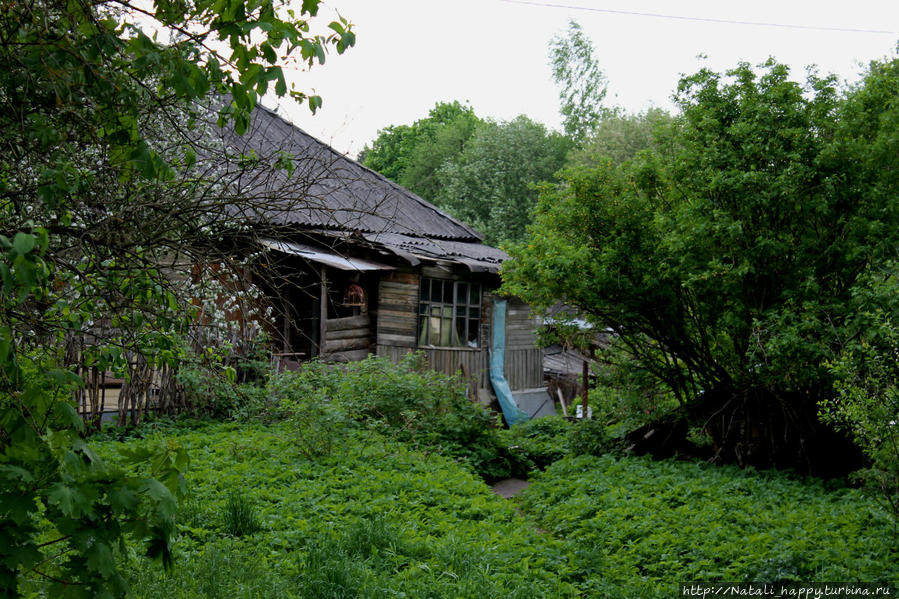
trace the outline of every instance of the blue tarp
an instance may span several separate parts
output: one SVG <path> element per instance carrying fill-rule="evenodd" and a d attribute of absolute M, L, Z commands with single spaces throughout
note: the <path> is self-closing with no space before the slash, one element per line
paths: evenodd
<path fill-rule="evenodd" d="M 506 318 L 506 299 L 494 299 L 492 337 L 492 346 L 490 352 L 490 379 L 507 424 L 510 427 L 519 422 L 527 421 L 530 417 L 518 407 L 504 374 Z"/>

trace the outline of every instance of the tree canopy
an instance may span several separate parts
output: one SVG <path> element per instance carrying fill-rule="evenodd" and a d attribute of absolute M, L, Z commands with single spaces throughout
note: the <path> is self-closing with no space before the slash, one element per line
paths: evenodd
<path fill-rule="evenodd" d="M 195 0 L 135 5 L 123 0 L 75 2 L 1 0 L 0 9 L 0 235 L 0 595 L 18 596 L 27 584 L 54 597 L 119 597 L 127 591 L 114 554 L 124 535 L 146 542 L 147 552 L 169 563 L 176 497 L 183 493 L 186 456 L 175 446 L 128 456 L 130 464 L 143 464 L 144 475 L 136 476 L 102 461 L 80 438 L 82 423 L 72 406 L 72 392 L 83 383 L 71 368 L 74 360 L 93 368 L 127 374 L 138 358 L 156 364 L 184 359 L 187 346 L 182 337 L 195 318 L 189 281 L 173 278 L 168 267 L 223 257 L 221 233 L 228 227 L 224 174 L 202 160 L 219 151 L 203 131 L 230 123 L 239 134 L 246 131 L 255 102 L 268 91 L 306 102 L 315 111 L 322 98 L 289 88 L 283 68 L 293 60 L 309 66 L 324 61 L 329 48 L 341 53 L 355 42 L 350 24 L 340 18 L 314 33 L 319 1 L 305 0 L 299 8 L 273 0 Z M 74 354 L 74 338 L 91 341 Z M 222 110 L 209 123 L 209 108 Z"/>
<path fill-rule="evenodd" d="M 483 121 L 475 115 L 473 108 L 457 101 L 437 103 L 429 112 L 428 116 L 409 125 L 396 125 L 382 129 L 370 147 L 366 146 L 360 154 L 359 159 L 366 166 L 377 171 L 429 201 L 435 201 L 439 190 L 438 171 L 446 161 L 460 154 L 478 126 Z"/>
<path fill-rule="evenodd" d="M 705 70 L 682 80 L 676 92 L 681 114 L 655 134 L 653 147 L 629 162 L 568 169 L 560 186 L 544 188 L 529 239 L 514 251 L 514 260 L 504 266 L 505 288 L 536 305 L 548 306 L 559 299 L 577 308 L 597 324 L 612 328 L 632 359 L 667 385 L 686 407 L 700 410 L 699 425 L 705 425 L 715 440 L 719 457 L 746 464 L 810 466 L 809 460 L 826 455 L 826 443 L 816 418 L 817 402 L 833 394 L 827 363 L 867 329 L 866 304 L 876 304 L 870 281 L 880 279 L 899 241 L 895 169 L 899 62 L 873 63 L 861 84 L 842 91 L 832 77 L 809 76 L 804 85 L 791 80 L 786 66 L 770 61 L 757 70 L 745 63 L 724 74 Z"/>
<path fill-rule="evenodd" d="M 440 185 L 436 203 L 484 234 L 486 243 L 497 244 L 519 241 L 523 238 L 537 200 L 537 183 L 551 180 L 556 172 L 564 165 L 571 143 L 565 136 L 548 130 L 542 125 L 522 116 L 507 122 L 488 121 L 478 126 L 474 134 L 459 154 L 446 160 L 438 173 Z"/>
<path fill-rule="evenodd" d="M 607 82 L 596 58 L 593 44 L 576 21 L 570 20 L 566 35 L 555 35 L 549 43 L 550 64 L 554 81 L 559 88 L 560 108 L 565 132 L 576 142 L 581 142 L 587 138 L 610 111 L 602 105 L 607 92 Z"/>

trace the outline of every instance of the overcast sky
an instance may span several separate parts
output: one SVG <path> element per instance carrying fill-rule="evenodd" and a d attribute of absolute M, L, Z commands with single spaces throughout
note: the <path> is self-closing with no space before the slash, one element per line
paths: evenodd
<path fill-rule="evenodd" d="M 329 21 L 335 10 L 354 23 L 358 44 L 343 55 L 330 54 L 326 65 L 290 75 L 300 89 L 313 90 L 323 96 L 324 106 L 315 116 L 282 100 L 280 107 L 270 100 L 264 102 L 316 137 L 353 156 L 374 139 L 381 127 L 415 122 L 439 101 L 468 101 L 479 116 L 508 121 L 521 113 L 550 127 L 559 129 L 558 96 L 548 65 L 548 43 L 554 34 L 565 31 L 569 19 L 576 19 L 593 42 L 600 63 L 609 80 L 609 101 L 633 112 L 652 106 L 671 108 L 671 96 L 681 75 L 693 73 L 704 65 L 722 71 L 743 60 L 756 64 L 771 56 L 790 65 L 797 80 L 804 78 L 805 65 L 816 64 L 822 72 L 837 73 L 843 80 L 854 81 L 869 60 L 893 56 L 899 36 L 899 3 L 891 0 L 832 1 L 756 0 L 751 2 L 636 0 L 565 0 L 555 1 L 469 0 L 327 0 L 320 13 Z"/>

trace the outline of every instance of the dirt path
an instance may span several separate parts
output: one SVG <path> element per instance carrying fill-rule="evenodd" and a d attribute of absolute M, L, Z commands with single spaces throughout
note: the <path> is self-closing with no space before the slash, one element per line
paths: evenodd
<path fill-rule="evenodd" d="M 501 480 L 492 486 L 492 491 L 502 497 L 508 499 L 518 495 L 521 491 L 529 486 L 530 482 L 525 480 L 514 478 Z"/>

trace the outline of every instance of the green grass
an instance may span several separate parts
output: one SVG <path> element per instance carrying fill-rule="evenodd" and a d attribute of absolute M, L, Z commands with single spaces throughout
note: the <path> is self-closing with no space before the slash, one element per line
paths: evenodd
<path fill-rule="evenodd" d="M 760 472 L 693 462 L 587 456 L 565 459 L 550 466 L 524 494 L 522 507 L 536 523 L 567 543 L 578 587 L 609 596 L 670 596 L 677 582 L 702 581 L 725 582 L 899 582 L 899 554 L 895 524 L 869 499 L 856 490 L 812 479 L 800 479 L 775 471 Z"/>
<path fill-rule="evenodd" d="M 181 507 L 175 569 L 169 572 L 129 552 L 131 582 L 136 598 L 276 598 L 405 597 L 409 598 L 670 597 L 679 581 L 836 581 L 893 582 L 899 580 L 899 557 L 894 526 L 872 501 L 857 491 L 777 473 L 746 471 L 687 462 L 589 456 L 561 459 L 537 477 L 518 504 L 497 498 L 470 468 L 438 453 L 423 451 L 366 429 L 352 428 L 328 454 L 314 457 L 297 446 L 296 431 L 285 425 L 204 424 L 193 430 L 162 430 L 156 436 L 186 445 L 192 460 L 187 478 L 192 494 Z M 254 526 L 233 528 L 236 511 Z M 112 454 L 117 443 L 105 442 L 101 450 Z"/>
<path fill-rule="evenodd" d="M 559 542 L 542 536 L 518 516 L 511 504 L 495 496 L 475 474 L 444 456 L 416 451 L 372 432 L 353 431 L 327 455 L 311 460 L 295 447 L 295 434 L 285 426 L 209 424 L 195 431 L 166 433 L 165 438 L 186 445 L 191 456 L 191 469 L 187 476 L 192 495 L 181 508 L 175 570 L 166 573 L 143 558 L 131 556 L 132 586 L 136 597 L 226 597 L 233 599 L 261 597 L 477 597 L 576 597 L 576 588 L 564 581 L 565 558 Z M 229 523 L 232 495 L 237 489 L 258 518 L 259 529 L 236 536 Z M 102 449 L 112 451 L 115 444 L 107 443 Z"/>

